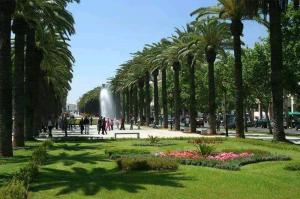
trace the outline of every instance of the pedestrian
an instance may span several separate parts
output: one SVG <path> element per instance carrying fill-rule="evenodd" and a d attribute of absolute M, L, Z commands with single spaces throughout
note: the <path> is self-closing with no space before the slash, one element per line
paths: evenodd
<path fill-rule="evenodd" d="M 52 138 L 52 134 L 53 124 L 51 119 L 49 119 L 48 122 L 47 127 L 48 125 L 49 137 Z"/>
<path fill-rule="evenodd" d="M 103 136 L 105 132 L 107 135 L 106 125 L 106 118 L 104 117 L 102 121 L 102 134 Z"/>
<path fill-rule="evenodd" d="M 93 117 L 91 115 L 90 120 L 90 125 L 93 125 Z"/>
<path fill-rule="evenodd" d="M 139 116 L 138 118 L 138 122 L 137 120 L 138 124 L 138 130 L 140 130 L 141 120 Z"/>
<path fill-rule="evenodd" d="M 83 134 L 84 128 L 84 120 L 82 117 L 79 123 L 81 135 Z"/>
<path fill-rule="evenodd" d="M 65 135 L 66 138 L 68 135 L 68 121 L 66 113 L 63 117 L 63 128 Z"/>
<path fill-rule="evenodd" d="M 120 130 L 125 130 L 125 120 L 124 116 L 122 116 L 121 121 L 121 126 Z"/>
<path fill-rule="evenodd" d="M 120 123 L 118 119 L 116 119 L 116 123 L 115 121 L 118 131 L 119 129 L 119 127 Z"/>
<path fill-rule="evenodd" d="M 130 120 L 130 130 L 133 130 L 134 118 L 134 116 L 132 116 Z"/>
<path fill-rule="evenodd" d="M 110 120 L 111 119 L 107 118 L 106 125 L 106 130 L 110 130 L 109 131 L 111 130 Z"/>
<path fill-rule="evenodd" d="M 87 116 L 86 116 L 84 120 L 84 126 L 85 134 L 89 134 L 89 122 L 90 122 Z"/>
<path fill-rule="evenodd" d="M 217 132 L 220 132 L 220 125 L 221 123 L 219 118 L 218 117 L 216 122 L 217 124 L 217 130 L 216 128 Z"/>
<path fill-rule="evenodd" d="M 100 134 L 101 129 L 102 125 L 102 116 L 100 116 L 98 120 L 97 125 L 98 134 Z"/>
<path fill-rule="evenodd" d="M 111 131 L 112 129 L 113 131 L 114 121 L 112 118 L 110 122 L 111 127 Z"/>

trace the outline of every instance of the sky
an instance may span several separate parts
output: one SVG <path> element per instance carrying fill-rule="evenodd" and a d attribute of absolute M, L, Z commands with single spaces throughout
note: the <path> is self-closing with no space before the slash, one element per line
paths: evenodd
<path fill-rule="evenodd" d="M 82 0 L 80 4 L 72 4 L 67 8 L 72 12 L 75 19 L 75 25 L 76 33 L 72 38 L 70 42 L 71 46 L 71 50 L 76 60 L 73 68 L 74 72 L 74 76 L 71 85 L 72 89 L 69 93 L 67 101 L 73 104 L 77 103 L 78 99 L 85 93 L 90 90 L 105 83 L 109 78 L 114 76 L 117 68 L 123 63 L 130 59 L 132 53 L 143 49 L 144 45 L 159 41 L 163 38 L 169 37 L 174 33 L 175 27 L 183 27 L 193 19 L 189 14 L 194 10 L 200 7 L 204 7 L 216 5 L 217 0 Z M 243 41 L 250 47 L 262 37 L 267 35 L 265 28 L 253 22 L 245 22 L 244 36 Z"/>

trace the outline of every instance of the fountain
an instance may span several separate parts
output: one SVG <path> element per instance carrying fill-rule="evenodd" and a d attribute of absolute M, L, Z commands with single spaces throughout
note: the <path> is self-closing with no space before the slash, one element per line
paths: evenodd
<path fill-rule="evenodd" d="M 112 119 L 116 117 L 115 111 L 115 107 L 113 97 L 111 92 L 109 88 L 109 87 L 104 84 L 103 83 L 100 93 L 100 108 L 101 116 L 108 118 L 112 118 Z"/>

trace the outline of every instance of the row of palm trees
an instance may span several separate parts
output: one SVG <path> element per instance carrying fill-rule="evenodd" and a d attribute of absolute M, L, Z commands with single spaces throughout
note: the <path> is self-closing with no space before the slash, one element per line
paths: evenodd
<path fill-rule="evenodd" d="M 282 39 L 281 16 L 287 8 L 288 4 L 288 0 L 218 0 L 218 5 L 214 7 L 196 9 L 192 14 L 196 16 L 196 20 L 190 24 L 183 30 L 177 29 L 174 35 L 168 39 L 163 39 L 159 42 L 151 45 L 146 45 L 142 51 L 133 54 L 133 58 L 126 63 L 117 71 L 117 75 L 110 81 L 115 92 L 123 93 L 123 113 L 127 115 L 127 119 L 133 112 L 131 107 L 135 106 L 139 108 L 139 117 L 148 125 L 150 120 L 150 104 L 149 75 L 153 74 L 154 90 L 154 101 L 155 123 L 157 123 L 159 112 L 158 104 L 157 71 L 161 69 L 162 79 L 162 87 L 161 92 L 164 123 L 165 128 L 168 124 L 168 115 L 166 83 L 166 69 L 173 68 L 174 86 L 173 91 L 174 103 L 175 129 L 180 130 L 180 113 L 181 105 L 179 80 L 181 67 L 186 65 L 189 69 L 190 89 L 190 105 L 189 110 L 191 122 L 191 132 L 196 132 L 195 111 L 195 78 L 194 74 L 196 65 L 207 65 L 208 69 L 209 89 L 209 100 L 208 104 L 209 110 L 209 121 L 210 127 L 209 131 L 212 135 L 216 133 L 216 113 L 214 67 L 215 60 L 222 56 L 226 56 L 226 51 L 233 50 L 234 58 L 235 100 L 236 124 L 236 136 L 239 138 L 244 138 L 244 99 L 242 53 L 242 44 L 241 37 L 243 34 L 243 20 L 255 20 L 267 27 L 269 31 L 271 55 L 271 84 L 274 118 L 274 140 L 281 141 L 285 141 L 285 135 L 283 125 L 283 97 L 282 74 L 283 63 L 282 56 Z M 131 99 L 139 89 L 139 106 L 131 104 Z M 299 4 L 299 0 L 293 0 L 294 8 L 298 10 Z M 144 99 L 144 93 L 146 93 L 146 99 Z"/>
<path fill-rule="evenodd" d="M 75 61 L 69 48 L 68 42 L 71 35 L 75 33 L 74 26 L 74 20 L 71 13 L 66 8 L 67 4 L 77 0 L 0 0 L 0 109 L 0 156 L 13 156 L 13 146 L 22 148 L 25 144 L 24 140 L 33 140 L 42 124 L 52 117 L 56 117 L 61 112 L 64 105 L 72 76 L 72 64 Z M 12 130 L 14 129 L 13 144 L 12 141 Z"/>

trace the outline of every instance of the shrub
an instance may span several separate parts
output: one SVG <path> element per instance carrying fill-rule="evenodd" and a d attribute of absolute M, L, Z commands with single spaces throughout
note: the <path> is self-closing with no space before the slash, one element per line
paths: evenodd
<path fill-rule="evenodd" d="M 54 145 L 53 141 L 49 140 L 47 140 L 43 142 L 41 146 L 45 147 L 47 149 L 52 148 Z"/>
<path fill-rule="evenodd" d="M 0 199 L 26 199 L 27 197 L 27 188 L 25 187 L 23 182 L 18 180 L 12 180 L 10 183 L 5 186 L 3 186 L 0 190 Z"/>
<path fill-rule="evenodd" d="M 159 142 L 159 138 L 158 137 L 149 135 L 148 137 L 149 137 L 150 144 L 155 144 Z"/>
<path fill-rule="evenodd" d="M 38 165 L 37 165 L 33 163 L 29 163 L 29 164 L 22 168 L 15 174 L 14 179 L 17 181 L 22 181 L 26 187 L 30 184 L 29 183 L 33 181 L 33 179 L 37 177 L 38 173 Z"/>
<path fill-rule="evenodd" d="M 178 167 L 178 162 L 175 160 L 162 158 L 150 157 L 122 157 L 124 158 L 120 158 L 115 162 L 117 162 L 118 168 L 126 171 L 137 170 L 141 171 L 150 170 L 176 170 Z"/>
<path fill-rule="evenodd" d="M 46 161 L 47 157 L 47 152 L 46 147 L 42 146 L 41 146 L 37 148 L 33 151 L 32 156 L 32 161 L 34 164 L 41 165 Z"/>
<path fill-rule="evenodd" d="M 214 147 L 212 146 L 210 146 L 206 144 L 197 144 L 196 146 L 197 150 L 199 153 L 200 154 L 203 156 L 207 156 L 213 153 L 214 151 Z"/>
<path fill-rule="evenodd" d="M 287 170 L 292 171 L 300 171 L 300 163 L 292 163 L 288 165 L 284 168 Z"/>

